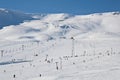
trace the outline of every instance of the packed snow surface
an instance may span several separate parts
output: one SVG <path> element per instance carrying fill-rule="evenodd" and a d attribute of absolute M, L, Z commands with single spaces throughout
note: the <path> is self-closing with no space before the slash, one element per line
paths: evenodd
<path fill-rule="evenodd" d="M 13 25 L 3 26 L 0 30 L 0 79 L 3 80 L 120 80 L 120 25 L 120 16 L 119 12 L 110 12 L 108 13 L 99 13 L 87 15 L 72 15 L 61 13 L 59 14 L 33 15 L 34 20 L 30 20 L 24 21 L 24 22 L 17 25 Z M 6 12 L 8 14 L 7 10 L 5 9 L 0 9 L 0 14 L 1 16 L 1 12 Z"/>

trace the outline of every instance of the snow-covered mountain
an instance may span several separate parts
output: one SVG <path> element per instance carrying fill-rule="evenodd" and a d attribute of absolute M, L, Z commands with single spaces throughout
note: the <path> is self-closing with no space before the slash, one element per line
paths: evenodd
<path fill-rule="evenodd" d="M 0 31 L 0 40 L 44 40 L 60 38 L 60 37 L 69 38 L 73 36 L 77 38 L 119 38 L 120 36 L 120 26 L 119 28 L 120 22 L 120 16 L 119 12 L 109 12 L 107 13 L 99 13 L 87 15 L 71 15 L 62 13 L 58 14 L 50 14 L 32 15 L 33 18 L 36 18 L 36 20 L 32 20 L 24 21 L 24 22 L 17 25 L 14 25 L 6 26 L 2 29 Z M 19 14 L 21 13 L 13 14 L 15 13 L 11 11 L 7 11 L 3 9 L 1 9 L 0 16 L 1 21 L 0 24 L 2 22 L 11 24 L 16 22 L 18 23 L 23 20 L 27 19 L 31 19 L 32 18 L 28 16 L 30 15 L 24 14 Z M 10 15 L 14 15 L 11 17 L 15 17 L 15 19 L 10 17 L 12 16 Z M 9 24 L 5 24 L 7 25 Z"/>
<path fill-rule="evenodd" d="M 5 27 L 3 26 L 14 25 L 18 25 L 20 23 L 24 22 L 24 20 L 29 20 L 33 19 L 31 16 L 31 15 L 20 12 L 6 9 L 2 8 L 0 8 L 0 28 Z"/>
<path fill-rule="evenodd" d="M 12 14 L 5 10 L 7 9 L 0 9 L 4 16 L 0 16 L 0 19 L 4 22 L 6 22 L 4 24 L 9 26 L 1 26 L 3 27 L 0 31 L 0 79 L 5 80 L 120 80 L 120 25 L 120 13 L 118 12 L 99 13 L 87 15 L 72 15 L 63 13 L 57 14 L 22 14 L 24 13 L 20 14 L 15 15 L 16 14 L 16 10 L 14 15 L 17 16 L 13 18 L 11 18 L 7 16 Z M 21 21 L 14 25 L 13 25 L 11 21 L 10 24 L 5 24 L 10 21 L 9 20 L 9 19 L 13 19 L 13 22 Z M 28 16 L 33 16 L 31 17 L 35 19 L 27 18 L 25 17 Z M 22 16 L 24 18 L 21 23 Z M 26 20 L 28 21 L 23 21 Z"/>

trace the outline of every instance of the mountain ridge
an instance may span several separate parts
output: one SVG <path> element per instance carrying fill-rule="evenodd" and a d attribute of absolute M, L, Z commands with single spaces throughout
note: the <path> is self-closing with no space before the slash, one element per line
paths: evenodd
<path fill-rule="evenodd" d="M 31 15 L 21 12 L 10 10 L 2 8 L 0 8 L 0 28 L 4 28 L 2 27 L 12 25 L 17 25 L 23 22 L 25 21 L 23 20 L 32 20 L 33 18 L 32 19 Z"/>
<path fill-rule="evenodd" d="M 75 36 L 74 37 L 83 39 L 86 38 L 90 39 L 93 38 L 119 38 L 120 36 L 120 26 L 119 28 L 120 22 L 119 24 L 120 18 L 120 12 L 109 12 L 105 13 L 96 13 L 88 15 L 72 15 L 64 13 L 54 14 L 33 14 L 17 13 L 24 16 L 21 17 L 23 17 L 22 21 L 18 19 L 13 19 L 13 21 L 18 21 L 18 23 L 13 25 L 13 24 L 8 25 L 3 27 L 4 28 L 0 30 L 0 39 L 3 40 L 49 40 L 63 37 L 68 38 Z M 1 12 L 7 13 L 11 11 L 4 9 L 0 9 Z M 5 22 L 3 19 L 1 20 L 4 22 Z M 27 18 L 26 16 L 27 14 Z M 8 16 L 7 18 L 9 18 Z M 1 21 L 0 23 L 1 25 Z M 22 22 L 19 22 L 20 21 Z"/>

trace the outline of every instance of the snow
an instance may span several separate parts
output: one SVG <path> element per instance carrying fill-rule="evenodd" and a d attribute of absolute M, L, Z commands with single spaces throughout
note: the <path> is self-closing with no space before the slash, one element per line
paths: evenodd
<path fill-rule="evenodd" d="M 22 12 L 15 11 L 2 8 L 0 8 L 0 29 L 1 29 L 6 26 L 13 25 L 17 25 L 25 21 L 26 20 L 33 20 L 33 19 L 30 14 L 26 14 Z"/>
<path fill-rule="evenodd" d="M 62 14 L 48 14 L 42 18 L 39 15 L 33 16 L 37 18 L 37 20 L 32 20 L 23 22 L 18 25 L 11 25 L 3 27 L 4 28 L 0 30 L 0 79 L 5 80 L 120 80 L 120 63 L 120 29 L 119 24 L 120 15 L 118 14 L 113 15 L 113 12 L 96 14 L 84 15 L 79 15 L 71 16 L 68 14 L 60 13 Z M 72 40 L 71 37 L 75 37 Z"/>
<path fill-rule="evenodd" d="M 64 37 L 69 38 L 73 36 L 75 37 L 84 38 L 118 38 L 120 37 L 120 26 L 119 28 L 120 22 L 119 24 L 120 19 L 120 15 L 113 15 L 112 11 L 110 14 L 110 12 L 108 13 L 104 13 L 100 15 L 98 14 L 84 15 L 80 15 L 72 16 L 68 14 L 60 13 L 62 14 L 48 14 L 42 18 L 35 20 L 26 21 L 18 25 L 14 25 L 2 27 L 4 28 L 0 30 L 0 36 L 1 36 L 0 40 L 21 40 L 21 36 L 23 40 L 24 37 L 25 39 L 25 40 L 42 40 L 39 36 L 38 34 L 42 35 L 46 35 L 55 39 L 57 38 Z M 25 36 L 29 36 L 33 38 L 25 37 Z M 4 37 L 3 35 L 4 33 Z M 10 39 L 9 37 L 10 35 Z"/>
<path fill-rule="evenodd" d="M 43 78 L 37 77 L 39 78 L 27 79 L 30 80 L 54 80 L 56 78 L 54 77 L 41 77 Z"/>
<path fill-rule="evenodd" d="M 3 80 L 11 80 L 15 79 L 13 77 L 14 73 L 16 76 L 15 80 L 81 80 L 79 79 L 86 80 L 94 80 L 92 79 L 99 80 L 115 80 L 113 79 L 119 80 L 120 78 L 119 76 L 120 72 L 120 68 L 119 61 L 120 53 L 119 48 L 120 50 L 120 44 L 118 39 L 116 40 L 82 40 L 76 39 L 75 42 L 75 55 L 78 55 L 78 57 L 71 57 L 72 47 L 72 43 L 71 39 L 56 39 L 58 40 L 53 40 L 41 42 L 25 41 L 17 42 L 12 41 L 12 42 L 7 41 L 6 46 L 5 44 L 4 46 L 5 42 L 2 42 L 1 50 L 5 50 L 4 55 L 4 56 L 0 58 L 0 78 Z M 50 60 L 50 64 L 45 61 L 46 57 L 47 54 L 48 56 L 48 60 Z M 62 59 L 62 68 L 60 68 L 60 56 Z M 56 62 L 58 62 L 59 70 L 56 70 Z M 24 45 L 25 46 L 24 50 L 22 50 L 22 45 Z M 68 59 L 65 57 L 68 56 Z M 41 73 L 41 77 L 39 76 Z M 86 53 L 84 52 L 85 50 L 86 52 Z M 110 55 L 107 54 L 110 53 Z M 111 50 L 112 47 L 112 52 Z M 37 57 L 36 55 L 37 53 Z M 53 58 L 53 62 L 52 60 Z M 85 59 L 85 63 L 84 61 Z M 5 73 L 4 71 L 5 69 Z"/>

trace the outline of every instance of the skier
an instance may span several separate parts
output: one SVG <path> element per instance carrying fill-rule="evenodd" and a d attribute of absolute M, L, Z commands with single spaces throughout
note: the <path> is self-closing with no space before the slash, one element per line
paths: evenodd
<path fill-rule="evenodd" d="M 43 75 L 40 74 L 39 76 L 41 77 Z"/>
<path fill-rule="evenodd" d="M 14 74 L 13 77 L 14 78 L 17 76 Z"/>

